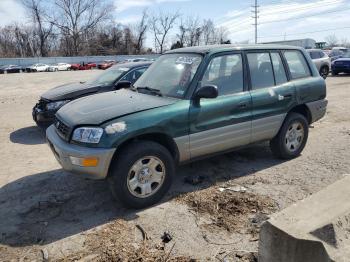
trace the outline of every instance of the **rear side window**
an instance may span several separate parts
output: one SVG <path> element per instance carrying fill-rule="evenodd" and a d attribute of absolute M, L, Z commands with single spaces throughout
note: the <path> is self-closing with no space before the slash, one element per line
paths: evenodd
<path fill-rule="evenodd" d="M 271 63 L 270 56 L 268 52 L 263 52 L 265 53 L 248 53 L 247 55 L 250 73 L 251 82 L 252 86 L 252 89 L 258 89 L 275 86 L 275 84 L 272 65 Z"/>
<path fill-rule="evenodd" d="M 303 78 L 311 76 L 311 73 L 307 63 L 304 57 L 300 51 L 285 51 L 284 54 L 285 58 L 287 62 L 292 79 L 294 79 Z"/>
<path fill-rule="evenodd" d="M 285 70 L 283 65 L 282 60 L 279 53 L 275 52 L 273 52 L 272 51 L 271 56 L 273 67 L 275 77 L 276 85 L 280 85 L 287 82 L 288 81 L 287 78 Z"/>

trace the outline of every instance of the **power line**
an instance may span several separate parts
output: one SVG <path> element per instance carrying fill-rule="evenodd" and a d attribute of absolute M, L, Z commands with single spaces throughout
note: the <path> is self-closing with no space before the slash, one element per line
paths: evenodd
<path fill-rule="evenodd" d="M 311 5 L 315 3 L 311 3 L 309 4 L 305 4 L 309 6 L 300 7 L 296 7 L 288 9 L 280 10 L 276 10 L 268 12 L 264 12 L 265 9 L 263 8 L 261 9 L 261 13 L 265 14 L 263 15 L 272 14 L 277 14 L 277 13 L 282 11 L 285 12 L 289 12 L 302 11 L 307 10 L 314 9 L 320 6 Z M 333 2 L 328 2 L 324 4 L 323 3 L 321 7 L 322 7 L 330 5 L 335 5 L 333 4 L 342 3 L 338 0 Z M 276 6 L 280 6 L 280 4 L 276 5 L 271 5 L 268 7 Z M 282 5 L 280 9 L 283 8 Z M 291 5 L 290 7 L 292 7 Z"/>
<path fill-rule="evenodd" d="M 327 29 L 313 31 L 298 33 L 287 34 L 281 35 L 264 36 L 258 37 L 259 38 L 273 38 L 277 37 L 286 36 L 299 35 L 315 33 L 331 31 L 335 30 L 350 29 L 350 26 L 345 26 L 347 27 L 342 27 Z"/>
<path fill-rule="evenodd" d="M 281 22 L 293 20 L 296 20 L 306 18 L 317 16 L 325 14 L 333 13 L 337 12 L 341 12 L 349 10 L 350 8 L 347 8 L 343 9 L 345 8 L 337 10 L 336 10 L 324 12 L 319 13 L 311 15 L 309 15 L 298 17 L 285 19 L 279 20 L 275 20 L 264 22 L 259 23 L 261 24 L 276 23 Z"/>

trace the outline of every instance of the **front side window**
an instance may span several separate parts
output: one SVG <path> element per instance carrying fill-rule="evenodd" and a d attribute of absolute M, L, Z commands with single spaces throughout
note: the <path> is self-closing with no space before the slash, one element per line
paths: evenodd
<path fill-rule="evenodd" d="M 311 73 L 307 63 L 304 57 L 300 51 L 285 51 L 284 54 L 285 58 L 287 62 L 292 79 L 294 79 L 303 78 L 311 76 Z"/>
<path fill-rule="evenodd" d="M 138 78 L 145 72 L 147 68 L 139 68 L 137 69 L 136 69 L 128 73 L 123 77 L 122 76 L 121 80 L 126 80 L 132 82 L 130 83 L 135 83 Z"/>
<path fill-rule="evenodd" d="M 287 78 L 285 70 L 283 65 L 282 60 L 279 53 L 275 52 L 273 52 L 272 51 L 271 56 L 273 67 L 275 77 L 276 85 L 280 85 L 287 82 L 288 81 Z"/>
<path fill-rule="evenodd" d="M 129 68 L 125 67 L 112 67 L 105 71 L 96 78 L 88 82 L 90 84 L 104 86 L 112 85 L 119 77 L 129 71 Z"/>
<path fill-rule="evenodd" d="M 268 52 L 262 52 L 260 53 L 248 53 L 247 55 L 250 72 L 250 74 L 252 89 L 258 89 L 275 86 L 275 84 L 272 65 L 270 58 L 270 56 Z"/>
<path fill-rule="evenodd" d="M 201 82 L 201 86 L 212 85 L 217 86 L 218 90 L 219 96 L 224 95 L 241 92 L 243 91 L 243 77 L 242 56 L 239 54 L 234 54 L 230 55 L 219 56 L 212 59 L 207 68 Z"/>
<path fill-rule="evenodd" d="M 167 54 L 163 55 L 156 60 L 142 76 L 138 79 L 134 85 L 136 89 L 142 90 L 142 88 L 146 88 L 158 90 L 163 95 L 178 98 L 183 98 L 203 58 L 201 54 L 183 53 L 175 53 L 171 54 Z"/>

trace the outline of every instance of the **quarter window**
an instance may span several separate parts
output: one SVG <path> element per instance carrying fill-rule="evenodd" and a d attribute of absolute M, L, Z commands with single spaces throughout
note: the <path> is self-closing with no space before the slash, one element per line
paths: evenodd
<path fill-rule="evenodd" d="M 311 73 L 307 63 L 304 57 L 300 51 L 285 51 L 284 54 L 285 58 L 287 62 L 292 79 L 294 79 L 303 78 L 311 76 Z"/>
<path fill-rule="evenodd" d="M 271 62 L 269 52 L 264 52 L 266 53 L 248 53 L 247 56 L 249 65 L 251 82 L 252 86 L 252 89 L 259 89 L 274 86 L 275 84 L 273 73 L 273 70 Z"/>
<path fill-rule="evenodd" d="M 287 82 L 287 78 L 285 70 L 283 65 L 282 60 L 279 54 L 280 53 L 276 53 L 272 52 L 271 55 L 271 56 L 273 67 L 275 77 L 276 85 L 280 85 Z"/>
<path fill-rule="evenodd" d="M 219 96 L 224 95 L 241 92 L 243 91 L 243 75 L 242 56 L 239 54 L 233 54 L 231 55 L 226 55 L 213 58 L 209 64 L 203 77 L 202 81 L 201 86 L 210 85 L 217 85 L 218 89 Z"/>

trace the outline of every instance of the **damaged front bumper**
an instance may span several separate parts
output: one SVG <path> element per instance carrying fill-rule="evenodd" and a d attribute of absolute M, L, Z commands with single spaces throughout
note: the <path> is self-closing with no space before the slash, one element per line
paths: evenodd
<path fill-rule="evenodd" d="M 57 160 L 64 169 L 71 172 L 84 175 L 84 177 L 92 179 L 103 179 L 107 176 L 109 168 L 110 163 L 113 157 L 114 153 L 116 149 L 94 148 L 90 148 L 72 144 L 68 143 L 60 138 L 58 134 L 56 133 L 56 129 L 54 125 L 51 125 L 46 131 L 47 141 Z M 79 160 L 83 160 L 86 159 L 96 159 L 94 166 L 82 166 L 79 162 Z"/>

